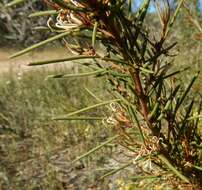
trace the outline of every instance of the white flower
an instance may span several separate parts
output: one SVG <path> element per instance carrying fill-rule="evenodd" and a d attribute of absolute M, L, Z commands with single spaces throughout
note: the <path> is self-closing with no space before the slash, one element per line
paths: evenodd
<path fill-rule="evenodd" d="M 82 19 L 81 21 L 82 17 L 78 12 L 78 14 L 73 12 L 73 11 L 64 9 L 66 10 L 61 9 L 59 12 L 58 17 L 57 15 L 55 26 L 59 29 L 63 29 L 68 31 L 72 29 L 76 28 L 83 24 Z M 84 8 L 84 6 L 76 0 L 70 0 L 70 1 L 73 5 L 77 7 Z M 47 22 L 48 27 L 52 30 L 55 30 L 55 28 L 51 26 L 52 19 L 50 17 Z"/>
<path fill-rule="evenodd" d="M 144 163 L 143 161 L 143 167 L 142 165 L 143 170 L 149 172 L 153 171 L 152 163 L 151 159 L 147 159 Z"/>
<path fill-rule="evenodd" d="M 141 154 L 138 154 L 133 160 L 133 164 L 136 165 L 137 165 L 139 158 L 141 158 Z"/>
<path fill-rule="evenodd" d="M 57 20 L 56 27 L 59 28 L 67 30 L 72 30 L 70 29 L 76 28 L 81 25 L 83 24 L 79 19 L 75 17 L 73 13 L 67 13 L 66 16 L 65 21 L 64 18 L 61 17 L 61 13 L 57 16 Z"/>

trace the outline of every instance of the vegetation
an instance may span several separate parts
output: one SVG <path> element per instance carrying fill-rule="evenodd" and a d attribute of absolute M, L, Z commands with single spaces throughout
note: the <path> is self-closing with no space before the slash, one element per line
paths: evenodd
<path fill-rule="evenodd" d="M 14 54 L 10 57 L 16 57 L 55 40 L 63 38 L 65 45 L 74 53 L 81 54 L 60 59 L 33 62 L 28 65 L 35 66 L 77 60 L 84 66 L 88 66 L 89 70 L 74 74 L 54 74 L 47 77 L 48 81 L 56 79 L 65 80 L 71 77 L 95 76 L 108 83 L 108 87 L 111 99 L 106 101 L 103 93 L 101 98 L 92 92 L 87 90 L 96 101 L 94 105 L 90 102 L 86 106 L 82 104 L 81 109 L 63 115 L 59 112 L 55 113 L 53 120 L 69 121 L 74 120 L 101 120 L 104 125 L 112 126 L 115 135 L 91 150 L 73 160 L 73 165 L 94 154 L 102 148 L 109 145 L 116 139 L 121 146 L 125 148 L 124 154 L 128 155 L 123 164 L 98 177 L 102 179 L 130 167 L 137 168 L 131 179 L 139 181 L 143 179 L 149 183 L 152 178 L 153 185 L 163 180 L 179 189 L 184 188 L 200 189 L 202 176 L 201 149 L 202 140 L 201 135 L 201 98 L 196 89 L 194 96 L 190 92 L 200 73 L 194 74 L 188 77 L 188 82 L 185 86 L 176 75 L 186 72 L 187 68 L 175 70 L 171 67 L 176 44 L 175 39 L 171 38 L 173 26 L 183 4 L 183 0 L 179 1 L 176 7 L 172 7 L 168 1 L 161 1 L 161 4 L 156 3 L 160 28 L 154 36 L 150 25 L 145 22 L 150 0 L 145 0 L 138 12 L 133 12 L 131 1 L 68 1 L 45 1 L 57 11 L 51 10 L 48 14 L 57 13 L 57 18 L 48 22 L 49 29 L 59 34 Z M 101 106 L 106 106 L 110 110 L 102 115 L 99 111 L 95 117 L 85 112 Z M 134 189 L 138 187 L 133 183 L 127 187 Z M 46 14 L 47 12 L 35 13 L 35 16 Z M 102 53 L 98 46 L 102 47 Z M 90 58 L 92 62 L 88 63 Z M 140 175 L 137 174 L 140 169 Z"/>
<path fill-rule="evenodd" d="M 6 47 L 4 46 L 10 47 L 15 45 L 15 49 L 17 46 L 20 47 L 30 45 L 31 43 L 35 43 L 48 37 L 51 33 L 46 30 L 39 30 L 41 25 L 42 26 L 46 25 L 47 19 L 48 18 L 39 18 L 32 19 L 28 17 L 30 13 L 30 12 L 39 11 L 43 11 L 47 9 L 46 3 L 45 5 L 42 0 L 38 0 L 30 1 L 21 5 L 17 5 L 14 9 L 7 7 L 3 6 L 8 3 L 10 2 L 7 0 L 1 0 L 0 3 L 0 31 L 1 39 L 0 46 L 2 47 Z M 40 35 L 42 31 L 43 35 Z"/>
<path fill-rule="evenodd" d="M 73 78 L 66 81 L 48 81 L 43 79 L 51 72 L 45 71 L 37 71 L 29 73 L 24 73 L 20 76 L 12 72 L 1 76 L 0 91 L 1 100 L 0 101 L 0 150 L 1 154 L 0 159 L 1 168 L 0 179 L 0 189 L 69 189 L 74 188 L 85 189 L 92 185 L 98 185 L 104 189 L 104 184 L 95 181 L 94 179 L 100 171 L 95 169 L 105 167 L 108 157 L 114 149 L 113 146 L 98 152 L 96 157 L 92 157 L 82 161 L 72 167 L 71 162 L 78 155 L 100 143 L 107 139 L 111 132 L 110 128 L 101 127 L 100 122 L 89 121 L 83 122 L 84 121 L 56 122 L 49 120 L 56 114 L 71 110 L 73 111 L 95 101 L 85 88 L 93 87 L 95 85 L 90 78 L 80 79 Z M 104 82 L 97 80 L 96 92 L 98 96 L 102 96 L 101 91 L 104 87 Z M 87 112 L 93 117 L 96 117 L 103 112 L 102 108 Z M 82 92 L 77 90 L 77 87 L 84 90 Z M 87 184 L 83 187 L 84 180 Z M 53 74 L 59 71 L 52 71 Z"/>

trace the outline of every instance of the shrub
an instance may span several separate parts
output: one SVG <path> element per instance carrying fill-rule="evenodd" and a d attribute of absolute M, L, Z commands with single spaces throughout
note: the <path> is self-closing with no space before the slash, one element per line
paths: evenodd
<path fill-rule="evenodd" d="M 171 9 L 168 1 L 163 1 L 159 6 L 157 3 L 157 9 L 161 26 L 161 30 L 157 35 L 153 35 L 147 26 L 143 25 L 149 6 L 151 0 L 144 0 L 140 9 L 134 13 L 132 9 L 132 1 L 116 0 L 102 0 L 98 1 L 90 0 L 73 0 L 69 1 L 55 0 L 47 1 L 58 13 L 56 20 L 49 23 L 50 29 L 59 33 L 58 35 L 47 40 L 34 45 L 11 56 L 14 57 L 21 55 L 35 48 L 54 40 L 62 38 L 70 40 L 66 45 L 72 52 L 80 54 L 66 59 L 61 59 L 33 62 L 28 65 L 35 66 L 67 61 L 91 59 L 94 60 L 94 64 L 88 64 L 91 72 L 74 75 L 76 76 L 95 75 L 107 80 L 111 84 L 110 92 L 115 99 L 106 101 L 100 100 L 100 103 L 82 109 L 63 116 L 58 116 L 53 119 L 60 120 L 75 119 L 71 116 L 80 114 L 87 110 L 103 105 L 110 104 L 111 113 L 108 117 L 103 119 L 103 123 L 113 126 L 117 134 L 104 143 L 76 159 L 73 163 L 93 153 L 113 140 L 117 139 L 120 144 L 130 151 L 132 157 L 128 163 L 118 169 L 109 172 L 101 178 L 105 177 L 121 170 L 133 164 L 140 167 L 145 174 L 160 176 L 165 175 L 164 171 L 169 170 L 185 184 L 201 187 L 201 178 L 202 174 L 201 161 L 201 135 L 198 129 L 201 110 L 201 101 L 189 93 L 193 84 L 198 77 L 198 73 L 192 77 L 189 82 L 185 87 L 176 79 L 176 75 L 184 71 L 183 69 L 174 72 L 171 68 L 171 55 L 176 43 L 169 43 L 169 36 L 183 1 L 184 0 L 180 0 L 175 10 L 171 15 Z M 51 78 L 69 78 L 71 74 L 52 75 Z M 99 53 L 96 43 L 102 44 L 104 56 Z M 77 42 L 71 40 L 70 38 L 75 38 Z M 86 39 L 85 44 L 82 39 Z"/>

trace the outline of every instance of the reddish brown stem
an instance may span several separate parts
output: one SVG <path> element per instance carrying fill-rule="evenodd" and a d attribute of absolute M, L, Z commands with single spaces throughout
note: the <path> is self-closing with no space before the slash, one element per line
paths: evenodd
<path fill-rule="evenodd" d="M 139 101 L 141 112 L 143 116 L 146 121 L 148 126 L 151 127 L 151 124 L 148 117 L 149 112 L 148 109 L 146 99 L 143 88 L 142 89 L 141 79 L 140 81 L 139 71 L 137 71 L 137 69 L 130 68 L 130 73 L 132 77 L 135 84 L 135 90 L 138 96 L 139 100 Z"/>

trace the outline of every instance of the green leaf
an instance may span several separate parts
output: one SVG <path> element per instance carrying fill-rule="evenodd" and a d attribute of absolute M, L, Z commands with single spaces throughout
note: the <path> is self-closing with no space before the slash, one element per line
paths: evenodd
<path fill-rule="evenodd" d="M 95 45 L 96 39 L 98 24 L 97 20 L 94 25 L 92 37 L 92 46 L 94 49 Z"/>
<path fill-rule="evenodd" d="M 191 166 L 198 170 L 202 171 L 202 166 L 199 166 L 193 165 Z"/>
<path fill-rule="evenodd" d="M 157 178 L 161 178 L 162 176 L 148 175 L 144 176 L 133 176 L 128 179 L 133 180 L 135 180 L 142 179 L 140 180 L 145 179 Z"/>
<path fill-rule="evenodd" d="M 53 10 L 49 10 L 45 11 L 41 11 L 35 12 L 31 14 L 28 16 L 29 18 L 33 17 L 44 16 L 56 15 L 60 12 L 59 11 Z"/>
<path fill-rule="evenodd" d="M 65 119 L 66 118 L 70 116 L 78 114 L 89 110 L 92 109 L 105 105 L 109 104 L 113 102 L 119 102 L 122 100 L 120 99 L 116 99 L 112 100 L 106 101 L 96 104 L 95 104 L 91 106 L 86 107 L 76 111 L 72 112 L 68 114 L 56 117 L 53 118 L 53 120 Z"/>
<path fill-rule="evenodd" d="M 159 109 L 159 105 L 160 105 L 158 101 L 157 101 L 154 106 L 151 112 L 150 112 L 148 117 L 150 118 L 148 119 L 152 119 L 156 114 Z"/>
<path fill-rule="evenodd" d="M 100 102 L 102 102 L 102 100 L 96 96 L 93 92 L 86 87 L 83 88 L 97 101 Z"/>
<path fill-rule="evenodd" d="M 179 130 L 178 131 L 178 135 L 177 139 L 179 139 L 179 137 L 184 135 L 184 130 L 187 130 L 185 129 L 184 129 L 187 123 L 187 118 L 188 120 L 189 116 L 193 109 L 194 102 L 194 98 L 193 98 L 186 111 L 186 115 L 184 117 L 181 125 Z"/>
<path fill-rule="evenodd" d="M 155 72 L 153 71 L 143 67 L 139 67 L 140 70 L 144 73 L 148 73 L 153 74 Z"/>
<path fill-rule="evenodd" d="M 50 64 L 55 63 L 61 62 L 65 62 L 77 60 L 84 59 L 92 59 L 99 58 L 99 56 L 92 56 L 84 55 L 80 55 L 78 56 L 72 56 L 67 58 L 59 59 L 55 59 L 42 61 L 32 62 L 27 65 L 30 66 L 37 66 Z"/>
<path fill-rule="evenodd" d="M 186 183 L 190 183 L 188 178 L 181 174 L 168 160 L 162 155 L 158 155 L 158 157 L 171 171 L 182 180 Z"/>
<path fill-rule="evenodd" d="M 192 116 L 186 119 L 189 120 L 193 120 L 202 118 L 202 115 L 196 115 Z"/>
<path fill-rule="evenodd" d="M 179 13 L 180 9 L 183 4 L 185 0 L 180 0 L 176 9 L 170 21 L 169 26 L 166 31 L 165 34 L 165 38 L 167 36 L 173 25 Z"/>
<path fill-rule="evenodd" d="M 133 107 L 131 105 L 132 118 L 135 122 L 137 125 L 140 135 L 141 139 L 145 146 L 146 146 L 146 144 L 144 134 L 142 130 L 141 125 L 139 121 L 136 113 Z"/>
<path fill-rule="evenodd" d="M 185 71 L 189 69 L 191 67 L 186 67 L 186 68 L 173 72 L 163 77 L 163 79 L 165 79 L 180 73 Z"/>
<path fill-rule="evenodd" d="M 105 146 L 110 143 L 114 140 L 118 138 L 119 136 L 120 135 L 116 135 L 112 137 L 108 139 L 108 140 L 101 144 L 90 150 L 84 154 L 78 157 L 74 160 L 72 161 L 72 165 L 73 164 L 78 161 L 92 154 Z"/>
<path fill-rule="evenodd" d="M 198 72 L 192 79 L 184 92 L 177 102 L 175 109 L 175 113 L 174 111 L 175 115 L 177 111 L 183 102 L 191 88 L 197 78 L 199 74 Z"/>
<path fill-rule="evenodd" d="M 82 116 L 78 117 L 67 117 L 63 119 L 54 119 L 57 120 L 102 120 L 105 118 L 103 117 L 93 117 L 85 116 Z"/>
<path fill-rule="evenodd" d="M 8 7 L 14 6 L 24 2 L 27 0 L 15 0 L 11 1 L 11 2 L 6 4 L 5 6 Z"/>
<path fill-rule="evenodd" d="M 130 15 L 132 11 L 132 2 L 133 4 L 132 0 L 129 0 L 128 3 L 128 9 Z"/>
<path fill-rule="evenodd" d="M 54 63 L 65 62 L 76 60 L 85 59 L 97 59 L 95 58 L 100 59 L 106 61 L 114 62 L 119 63 L 128 64 L 123 60 L 118 59 L 103 57 L 101 57 L 97 55 L 95 56 L 84 55 L 80 55 L 78 56 L 73 56 L 65 58 L 59 59 L 55 59 L 42 61 L 32 62 L 29 63 L 28 66 L 37 66 L 50 64 Z"/>
<path fill-rule="evenodd" d="M 25 49 L 13 54 L 14 55 L 9 56 L 9 58 L 12 58 L 17 57 L 21 55 L 25 54 L 31 51 L 44 45 L 51 42 L 62 38 L 66 36 L 70 33 L 70 31 L 68 32 L 61 33 L 55 36 L 49 38 L 43 41 L 33 45 L 27 48 L 25 48 Z"/>
<path fill-rule="evenodd" d="M 149 6 L 150 2 L 150 0 L 144 0 L 138 12 L 137 11 L 136 17 L 138 17 L 141 22 L 144 20 L 145 16 Z"/>
<path fill-rule="evenodd" d="M 49 27 L 45 26 L 36 26 L 38 27 L 34 27 L 33 30 L 44 31 L 50 30 L 49 29 Z"/>
<path fill-rule="evenodd" d="M 75 77 L 85 77 L 93 75 L 97 75 L 102 74 L 108 71 L 105 70 L 107 69 L 101 69 L 96 71 L 84 73 L 72 74 L 65 74 L 53 75 L 49 75 L 46 77 L 47 79 L 50 78 L 56 78 L 61 79 Z"/>
<path fill-rule="evenodd" d="M 128 167 L 134 163 L 132 162 L 128 162 L 130 163 L 125 164 L 122 166 L 107 173 L 99 178 L 101 180 L 104 178 L 114 174 Z"/>
<path fill-rule="evenodd" d="M 61 0 L 51 0 L 60 6 L 61 8 L 73 10 L 73 11 L 86 12 L 87 10 L 87 8 L 84 9 L 84 8 L 74 6 L 73 4 L 65 2 Z"/>

